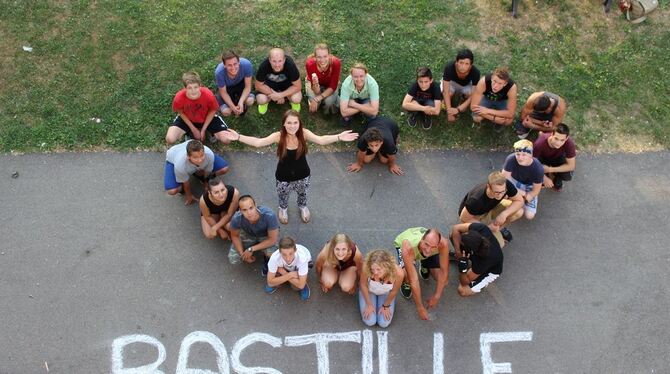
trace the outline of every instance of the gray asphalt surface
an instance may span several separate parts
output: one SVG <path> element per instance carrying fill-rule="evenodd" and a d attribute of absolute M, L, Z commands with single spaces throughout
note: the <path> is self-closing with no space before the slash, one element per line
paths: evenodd
<path fill-rule="evenodd" d="M 231 266 L 227 259 L 227 243 L 202 238 L 197 206 L 183 207 L 183 198 L 166 196 L 162 188 L 164 154 L 68 153 L 0 157 L 0 239 L 0 303 L 3 317 L 0 326 L 0 373 L 47 373 L 85 373 L 105 373 L 114 370 L 113 345 L 131 341 L 129 335 L 148 335 L 165 348 L 165 358 L 157 362 L 162 373 L 178 372 L 178 365 L 217 371 L 216 351 L 208 344 L 196 343 L 188 354 L 181 342 L 194 331 L 211 332 L 192 337 L 219 338 L 224 347 L 224 365 L 273 368 L 284 373 L 316 373 L 320 367 L 332 373 L 370 373 L 363 363 L 364 352 L 372 352 L 372 372 L 427 373 L 443 368 L 446 373 L 487 373 L 480 342 L 489 333 L 521 333 L 521 341 L 491 344 L 491 361 L 510 364 L 513 373 L 657 373 L 670 372 L 667 268 L 670 264 L 668 221 L 670 214 L 670 158 L 668 152 L 633 155 L 578 155 L 577 177 L 560 193 L 544 190 L 540 197 L 539 212 L 534 222 L 521 221 L 511 227 L 515 240 L 505 248 L 504 274 L 479 296 L 463 300 L 456 294 L 456 269 L 452 263 L 449 285 L 428 323 L 418 320 L 413 304 L 399 297 L 395 317 L 389 329 L 367 328 L 360 319 L 356 298 L 338 292 L 322 295 L 315 274 L 310 274 L 312 299 L 301 303 L 296 293 L 285 288 L 266 296 L 257 266 Z M 291 223 L 281 228 L 282 235 L 292 234 L 316 256 L 324 242 L 337 231 L 349 234 L 365 252 L 376 247 L 391 249 L 394 236 L 409 226 L 436 226 L 444 233 L 457 219 L 456 209 L 463 195 L 474 185 L 483 181 L 492 167 L 501 168 L 505 153 L 425 152 L 399 155 L 406 176 L 393 176 L 380 164 L 367 165 L 360 173 L 348 174 L 344 167 L 353 160 L 353 152 L 329 154 L 309 153 L 312 171 L 311 224 L 301 224 L 293 196 L 289 210 Z M 232 166 L 227 181 L 268 207 L 276 208 L 273 154 L 225 153 Z M 158 359 L 160 350 L 147 343 L 128 344 L 116 361 L 117 369 L 149 365 Z M 300 336 L 322 333 L 351 333 L 338 336 L 363 342 L 333 342 L 328 345 L 328 365 L 318 359 L 315 344 L 293 347 Z M 258 342 L 243 349 L 238 363 L 233 357 L 248 339 L 259 336 L 279 347 Z M 421 283 L 426 296 L 434 290 L 433 280 Z M 387 347 L 387 360 L 378 357 L 379 346 Z M 443 349 L 434 351 L 434 340 L 443 341 Z"/>

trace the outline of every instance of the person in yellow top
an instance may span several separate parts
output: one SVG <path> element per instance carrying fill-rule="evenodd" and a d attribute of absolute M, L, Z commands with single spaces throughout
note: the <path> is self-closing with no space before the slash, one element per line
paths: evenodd
<path fill-rule="evenodd" d="M 420 319 L 425 320 L 429 319 L 427 308 L 433 308 L 438 304 L 444 288 L 448 280 L 449 250 L 448 240 L 435 228 L 413 227 L 402 232 L 396 237 L 394 243 L 397 253 L 397 257 L 400 267 L 404 269 L 404 281 L 401 287 L 401 293 L 406 299 L 413 298 Z M 426 302 L 424 307 L 418 276 L 420 275 L 425 281 L 432 275 L 437 281 L 435 292 Z M 415 264 L 419 260 L 419 268 L 418 275 Z"/>

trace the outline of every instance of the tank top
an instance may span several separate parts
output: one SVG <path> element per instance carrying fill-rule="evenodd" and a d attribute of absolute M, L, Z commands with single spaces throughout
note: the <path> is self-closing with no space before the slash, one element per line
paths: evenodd
<path fill-rule="evenodd" d="M 348 259 L 344 261 L 338 260 L 338 269 L 340 272 L 345 270 L 352 266 L 356 266 L 354 259 L 354 257 L 356 253 L 356 247 L 354 247 L 352 251 L 351 255 Z"/>
<path fill-rule="evenodd" d="M 554 100 L 554 102 L 549 113 L 541 112 L 533 110 L 531 116 L 534 118 L 542 120 L 551 120 L 558 105 L 560 100 L 559 96 L 553 93 L 546 91 L 545 90 L 544 95 L 552 100 Z"/>
<path fill-rule="evenodd" d="M 370 292 L 378 296 L 384 295 L 390 293 L 393 287 L 393 283 L 383 283 L 379 281 L 373 280 L 372 278 L 368 278 L 368 286 L 369 292 Z"/>
<path fill-rule="evenodd" d="M 203 194 L 204 201 L 209 210 L 210 214 L 225 214 L 228 210 L 233 199 L 235 190 L 234 186 L 229 185 L 225 185 L 227 192 L 226 198 L 221 205 L 217 205 L 212 201 L 211 201 L 209 197 L 209 193 Z"/>
<path fill-rule="evenodd" d="M 306 159 L 306 154 L 304 154 L 296 160 L 297 150 L 287 149 L 286 156 L 278 161 L 275 176 L 278 181 L 289 182 L 300 180 L 310 176 L 310 169 Z"/>
<path fill-rule="evenodd" d="M 508 99 L 508 93 L 511 88 L 515 83 L 511 78 L 504 87 L 499 91 L 494 93 L 492 89 L 491 78 L 491 74 L 485 75 L 485 82 L 486 88 L 484 94 L 482 95 L 491 101 L 503 101 Z"/>

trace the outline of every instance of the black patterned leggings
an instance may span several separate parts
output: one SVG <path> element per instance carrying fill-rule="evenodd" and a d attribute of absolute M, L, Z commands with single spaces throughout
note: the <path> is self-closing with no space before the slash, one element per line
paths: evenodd
<path fill-rule="evenodd" d="M 310 176 L 307 176 L 306 178 L 290 182 L 276 181 L 276 188 L 278 196 L 278 203 L 280 208 L 285 209 L 288 207 L 288 202 L 291 190 L 297 192 L 297 203 L 298 207 L 306 207 L 308 199 L 308 192 L 310 184 Z"/>

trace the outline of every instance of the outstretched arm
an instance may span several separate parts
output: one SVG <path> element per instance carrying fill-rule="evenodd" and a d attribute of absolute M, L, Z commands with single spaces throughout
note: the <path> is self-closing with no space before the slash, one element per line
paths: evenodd
<path fill-rule="evenodd" d="M 255 137 L 243 135 L 239 133 L 232 129 L 228 129 L 228 130 L 224 132 L 224 137 L 231 141 L 239 141 L 248 145 L 256 147 L 262 147 L 270 145 L 279 142 L 280 134 L 279 132 L 275 132 L 266 137 L 262 138 Z"/>
<path fill-rule="evenodd" d="M 309 130 L 303 128 L 303 130 L 306 140 L 319 145 L 325 145 L 333 143 L 339 141 L 352 141 L 358 138 L 358 133 L 355 133 L 351 130 L 347 130 L 342 132 L 338 134 L 330 135 L 326 135 L 320 136 L 315 134 Z"/>

